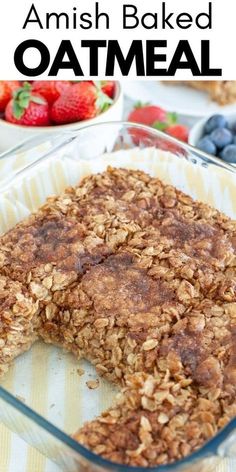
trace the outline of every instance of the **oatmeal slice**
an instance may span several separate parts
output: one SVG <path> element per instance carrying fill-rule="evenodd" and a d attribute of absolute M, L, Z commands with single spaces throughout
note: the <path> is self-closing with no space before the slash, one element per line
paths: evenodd
<path fill-rule="evenodd" d="M 104 209 L 103 202 L 109 210 L 107 203 L 110 198 L 118 202 L 125 202 L 131 206 L 135 205 L 140 211 L 148 211 L 153 218 L 159 210 L 164 211 L 177 210 L 182 216 L 186 217 L 190 220 L 200 220 L 211 225 L 215 225 L 222 229 L 234 231 L 236 236 L 236 222 L 230 219 L 225 215 L 207 204 L 194 200 L 188 195 L 171 185 L 166 184 L 158 178 L 154 178 L 142 171 L 108 167 L 106 171 L 101 174 L 97 174 L 91 175 L 82 180 L 79 185 L 72 189 L 68 189 L 67 195 L 71 194 L 71 201 L 75 204 L 79 205 L 79 210 L 84 207 L 92 201 L 101 205 L 100 209 Z M 78 212 L 76 205 L 73 211 Z M 69 212 L 71 205 L 68 206 Z M 142 213 L 140 213 L 140 218 L 142 217 Z"/>
<path fill-rule="evenodd" d="M 236 414 L 236 407 L 232 397 L 225 397 L 221 390 L 216 388 L 209 393 L 201 393 L 185 379 L 180 377 L 176 382 L 169 377 L 168 372 L 153 376 L 142 373 L 126 376 L 124 388 L 118 396 L 114 406 L 93 421 L 86 423 L 73 437 L 82 444 L 96 453 L 111 461 L 131 466 L 138 466 L 147 467 L 170 463 L 180 459 L 197 450 L 208 440 L 214 436 L 218 430 Z"/>
<path fill-rule="evenodd" d="M 126 252 L 108 257 L 105 261 L 87 271 L 80 283 L 70 286 L 69 290 L 55 292 L 52 303 L 58 308 L 51 313 L 48 306 L 40 333 L 46 341 L 52 340 L 73 352 L 79 357 L 86 357 L 95 365 L 99 373 L 116 382 L 122 382 L 125 374 L 141 371 L 153 374 L 169 369 L 173 376 L 183 375 L 203 388 L 208 388 L 211 383 L 222 386 L 225 381 L 225 372 L 228 368 L 233 342 L 232 337 L 235 321 L 234 316 L 234 303 L 215 301 L 204 296 L 197 279 L 195 285 L 173 273 L 163 278 L 150 275 L 154 268 L 149 269 L 148 264 L 143 259 Z M 204 377 L 206 370 L 210 371 Z"/>
<path fill-rule="evenodd" d="M 37 296 L 37 292 L 41 291 L 40 298 L 46 301 L 50 300 L 49 291 L 53 292 L 57 290 L 61 290 L 80 278 L 90 266 L 98 263 L 111 253 L 110 248 L 96 234 L 89 232 L 83 224 L 77 222 L 75 218 L 57 217 L 49 215 L 45 216 L 37 216 L 36 214 L 32 220 L 21 223 L 1 238 L 1 273 L 9 275 L 12 279 L 21 281 L 30 287 L 31 291 Z"/>
<path fill-rule="evenodd" d="M 218 211 L 203 203 L 196 201 L 173 186 L 167 185 L 157 178 L 153 178 L 141 171 L 107 167 L 106 171 L 100 174 L 91 175 L 82 180 L 76 187 L 70 187 L 61 195 L 48 198 L 44 206 L 39 209 L 37 213 L 41 217 L 74 218 L 86 228 L 108 243 L 115 250 L 121 245 L 125 245 L 131 235 L 141 229 L 145 230 L 150 225 L 156 228 L 161 224 L 168 226 L 168 220 L 176 218 L 175 225 L 177 231 L 182 224 L 182 235 L 183 231 L 182 219 L 185 226 L 192 223 L 192 232 L 194 223 L 198 223 L 208 231 L 212 230 L 229 238 L 232 245 L 236 249 L 236 223 Z M 195 234 L 198 230 L 196 225 Z"/>
<path fill-rule="evenodd" d="M 64 216 L 76 216 L 77 221 L 99 234 L 105 231 L 120 227 L 131 222 L 135 223 L 145 229 L 148 223 L 161 219 L 166 212 L 174 211 L 189 221 L 200 221 L 219 229 L 236 238 L 236 222 L 231 220 L 224 214 L 204 203 L 194 200 L 188 195 L 174 187 L 166 184 L 159 179 L 150 176 L 142 171 L 108 167 L 103 173 L 90 175 L 82 180 L 77 186 L 67 188 L 61 195 L 49 197 L 46 202 L 38 211 L 39 215 L 49 215 L 57 217 Z"/>
<path fill-rule="evenodd" d="M 43 216 L 36 215 L 28 221 L 19 224 L 12 230 L 2 237 L 1 256 L 1 267 L 0 272 L 24 284 L 33 299 L 39 302 L 41 325 L 45 323 L 44 332 L 48 334 L 48 324 L 52 316 L 56 316 L 59 307 L 53 302 L 54 293 L 66 290 L 73 283 L 78 283 L 82 276 L 91 266 L 99 263 L 112 252 L 107 244 L 95 234 L 88 231 L 82 224 L 77 222 L 75 218 L 57 217 L 51 215 Z M 58 327 L 55 323 L 51 338 L 47 337 L 47 341 L 58 343 Z"/>
<path fill-rule="evenodd" d="M 5 373 L 7 370 L 10 362 L 17 356 L 30 348 L 33 343 L 37 338 L 38 314 L 38 303 L 34 301 L 25 288 L 21 283 L 10 280 L 8 277 L 0 276 L 0 375 Z"/>
<path fill-rule="evenodd" d="M 215 304 L 210 300 L 202 300 L 196 308 L 174 323 L 169 322 L 167 331 L 159 342 L 159 348 L 156 353 L 156 367 L 151 375 L 140 371 L 124 377 L 125 385 L 114 406 L 93 421 L 86 424 L 76 433 L 75 439 L 93 451 L 114 462 L 130 465 L 147 467 L 174 462 L 199 449 L 205 442 L 211 438 L 236 415 L 235 395 L 236 391 L 236 358 L 235 353 L 236 303 L 227 303 L 221 306 Z M 148 341 L 147 347 L 153 345 Z"/>
<path fill-rule="evenodd" d="M 181 281 L 177 278 L 170 283 L 152 278 L 148 273 L 148 269 L 142 266 L 142 261 L 130 254 L 124 252 L 110 257 L 103 262 L 91 268 L 83 277 L 80 284 L 72 286 L 67 291 L 55 293 L 53 302 L 59 309 L 44 319 L 42 336 L 46 339 L 53 337 L 56 332 L 59 343 L 79 356 L 84 356 L 94 363 L 99 373 L 114 381 L 121 381 L 125 373 L 141 370 L 153 373 L 157 367 L 157 359 L 161 339 L 169 333 L 171 325 L 176 323 L 194 304 L 202 298 L 197 291 L 192 294 L 192 302 L 181 298 L 180 287 Z"/>
<path fill-rule="evenodd" d="M 126 246 L 132 237 L 139 231 L 148 232 L 148 228 L 157 232 L 156 237 L 167 238 L 171 241 L 174 249 L 179 248 L 188 255 L 211 263 L 215 270 L 222 270 L 228 267 L 236 267 L 236 222 L 208 205 L 194 200 L 190 197 L 172 186 L 166 185 L 157 178 L 153 178 L 142 172 L 133 170 L 109 168 L 106 172 L 88 177 L 81 182 L 75 189 L 69 191 L 71 202 L 67 208 L 68 214 L 75 215 L 100 237 L 104 238 L 116 250 L 121 246 Z"/>

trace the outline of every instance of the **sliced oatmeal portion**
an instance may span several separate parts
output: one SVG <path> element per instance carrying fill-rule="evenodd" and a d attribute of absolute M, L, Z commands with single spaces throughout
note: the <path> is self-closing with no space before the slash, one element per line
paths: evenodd
<path fill-rule="evenodd" d="M 236 304 L 226 302 L 218 304 L 203 295 L 197 282 L 195 286 L 181 276 L 156 277 L 155 270 L 145 266 L 141 258 L 125 251 L 108 258 L 96 266 L 90 268 L 82 278 L 80 284 L 73 284 L 68 290 L 55 292 L 52 302 L 56 308 L 51 310 L 49 305 L 46 310 L 40 333 L 46 341 L 52 341 L 63 346 L 73 352 L 79 357 L 86 357 L 94 364 L 100 374 L 113 381 L 122 382 L 125 374 L 140 371 L 153 374 L 168 369 L 178 376 L 184 374 L 191 380 L 205 388 L 212 382 L 222 384 L 230 353 L 234 321 L 233 308 Z M 202 372 L 209 364 L 209 372 L 206 380 Z"/>
<path fill-rule="evenodd" d="M 133 371 L 139 367 L 152 369 L 155 363 L 158 341 L 165 331 L 166 320 L 178 317 L 185 309 L 184 305 L 177 300 L 173 286 L 148 276 L 146 269 L 139 267 L 138 263 L 131 254 L 122 253 L 110 257 L 87 271 L 80 283 L 70 287 L 67 291 L 54 293 L 53 302 L 59 309 L 50 316 L 44 320 L 41 334 L 47 340 L 56 333 L 58 342 L 79 355 L 84 355 L 96 365 L 98 372 L 113 380 L 118 380 L 122 378 L 125 371 Z"/>
<path fill-rule="evenodd" d="M 180 376 L 178 380 L 173 381 L 168 372 L 153 376 L 142 373 L 126 376 L 124 388 L 118 396 L 114 406 L 93 421 L 85 424 L 74 436 L 76 440 L 96 453 L 111 461 L 131 466 L 138 466 L 147 467 L 170 463 L 180 459 L 195 451 L 216 434 L 217 430 L 226 424 L 236 413 L 236 406 L 233 398 L 227 396 L 216 386 L 201 393 L 185 378 Z"/>
<path fill-rule="evenodd" d="M 159 179 L 153 178 L 141 171 L 124 169 L 109 168 L 101 174 L 91 175 L 82 180 L 78 186 L 69 188 L 61 195 L 48 198 L 44 206 L 40 208 L 36 214 L 31 217 L 32 224 L 21 223 L 23 231 L 26 226 L 35 225 L 35 215 L 39 221 L 45 219 L 59 221 L 65 219 L 75 221 L 83 226 L 84 230 L 100 238 L 115 251 L 122 245 L 126 245 L 132 235 L 141 230 L 146 231 L 149 226 L 156 229 L 161 229 L 161 235 L 166 236 L 182 246 L 194 239 L 196 244 L 199 243 L 198 253 L 205 249 L 212 235 L 216 241 L 216 253 L 220 238 L 225 239 L 225 248 L 228 243 L 227 252 L 236 249 L 236 223 L 218 211 L 203 203 L 194 200 L 190 197 L 172 186 L 166 185 Z"/>
<path fill-rule="evenodd" d="M 71 214 L 83 215 L 87 221 L 90 216 L 86 210 L 93 203 L 91 211 L 91 216 L 106 211 L 115 214 L 120 211 L 120 215 L 130 214 L 131 219 L 139 221 L 142 226 L 142 220 L 159 219 L 158 213 L 172 210 L 176 211 L 182 216 L 193 221 L 201 221 L 219 228 L 227 232 L 233 232 L 236 236 L 236 222 L 230 219 L 225 215 L 207 204 L 195 200 L 186 194 L 171 185 L 166 184 L 158 178 L 154 178 L 142 171 L 108 167 L 106 171 L 100 174 L 91 175 L 82 180 L 79 185 L 73 188 L 67 189 L 66 194 L 70 200 L 67 207 L 67 211 Z M 129 212 L 133 210 L 133 216 Z M 54 204 L 58 205 L 55 199 Z"/>
<path fill-rule="evenodd" d="M 29 293 L 21 283 L 10 280 L 8 277 L 0 276 L 0 375 L 5 373 L 7 370 L 10 362 L 19 354 L 29 349 L 37 337 L 38 317 L 38 303 L 33 301 L 33 300 Z"/>
<path fill-rule="evenodd" d="M 1 238 L 1 253 L 0 272 L 10 276 L 13 280 L 18 280 L 28 285 L 31 291 L 37 296 L 37 287 L 41 289 L 42 293 L 40 297 L 46 301 L 50 300 L 49 292 L 63 289 L 81 277 L 89 267 L 100 262 L 108 255 L 112 252 L 108 245 L 94 233 L 88 231 L 85 226 L 77 221 L 76 218 L 46 215 L 42 216 L 35 215 L 35 217 L 25 222 L 18 225 Z M 42 295 L 45 291 L 45 297 Z"/>
<path fill-rule="evenodd" d="M 106 243 L 94 233 L 90 232 L 74 218 L 47 215 L 41 216 L 36 215 L 28 220 L 18 225 L 1 238 L 0 261 L 0 273 L 22 284 L 33 300 L 39 304 L 40 314 L 38 319 L 41 326 L 47 320 L 48 324 L 52 315 L 56 316 L 59 307 L 52 301 L 56 292 L 62 292 L 73 284 L 78 284 L 82 276 L 90 267 L 103 261 L 112 251 Z M 50 340 L 52 342 L 56 341 L 57 334 L 55 330 Z"/>
<path fill-rule="evenodd" d="M 37 211 L 38 215 L 43 217 L 46 215 L 57 218 L 64 217 L 76 217 L 77 222 L 83 223 L 86 228 L 95 232 L 98 236 L 106 234 L 107 239 L 112 231 L 114 236 L 121 229 L 133 233 L 135 229 L 146 228 L 148 224 L 157 223 L 164 218 L 166 213 L 173 211 L 178 215 L 184 217 L 190 222 L 199 221 L 203 224 L 211 225 L 235 239 L 234 243 L 236 248 L 236 222 L 230 219 L 224 214 L 204 203 L 197 201 L 171 185 L 167 185 L 158 178 L 154 178 L 141 171 L 108 167 L 103 173 L 90 175 L 82 180 L 77 186 L 67 188 L 61 195 L 49 197 L 44 205 Z"/>

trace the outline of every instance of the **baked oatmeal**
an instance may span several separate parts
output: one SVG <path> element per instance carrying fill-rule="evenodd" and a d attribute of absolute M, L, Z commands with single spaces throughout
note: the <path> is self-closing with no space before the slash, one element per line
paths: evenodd
<path fill-rule="evenodd" d="M 76 187 L 67 189 L 63 195 L 49 198 L 44 207 L 1 237 L 0 260 L 0 273 L 7 286 L 11 285 L 9 292 L 19 291 L 25 302 L 31 303 L 33 312 L 17 318 L 20 328 L 14 333 L 16 306 L 15 297 L 10 303 L 7 320 L 3 322 L 2 340 L 9 329 L 7 351 L 2 351 L 1 361 L 4 368 L 19 353 L 30 346 L 37 336 L 68 349 L 79 358 L 84 357 L 94 364 L 99 374 L 120 385 L 122 392 L 115 406 L 96 420 L 85 425 L 76 436 L 79 441 L 97 453 L 116 462 L 132 465 L 150 466 L 172 462 L 196 450 L 235 415 L 236 358 L 235 351 L 236 321 L 236 223 L 208 205 L 194 201 L 182 192 L 140 171 L 108 168 L 104 173 L 87 177 Z"/>
<path fill-rule="evenodd" d="M 176 81 L 175 83 L 182 85 L 186 85 L 200 91 L 207 92 L 212 100 L 223 106 L 235 103 L 236 99 L 236 81 L 216 81 L 218 80 L 213 81 L 209 81 Z M 173 82 L 167 82 L 163 82 L 168 84 L 173 85 Z"/>

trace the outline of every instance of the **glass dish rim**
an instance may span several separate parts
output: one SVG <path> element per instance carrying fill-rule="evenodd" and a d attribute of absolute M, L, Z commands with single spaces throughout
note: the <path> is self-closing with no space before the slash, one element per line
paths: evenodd
<path fill-rule="evenodd" d="M 99 466 L 112 470 L 117 470 L 131 472 L 163 472 L 176 470 L 176 467 L 185 466 L 200 459 L 205 459 L 213 454 L 219 455 L 219 447 L 229 436 L 236 428 L 236 418 L 234 418 L 211 439 L 195 452 L 182 459 L 169 464 L 152 467 L 147 467 L 129 466 L 110 461 L 91 451 L 79 443 L 66 433 L 32 409 L 26 405 L 5 389 L 0 386 L 0 399 L 12 406 L 12 407 L 44 430 L 76 453 L 80 454 L 83 458 Z M 6 187 L 0 190 L 0 195 L 5 193 L 7 187 L 17 178 L 35 167 L 45 160 L 50 158 L 54 152 L 58 151 L 65 146 L 76 140 L 81 133 L 92 128 L 100 128 L 106 126 L 119 126 L 139 129 L 177 145 L 186 151 L 191 155 L 199 157 L 204 163 L 209 162 L 236 175 L 236 168 L 233 166 L 190 145 L 160 131 L 138 123 L 123 121 L 112 121 L 87 125 L 76 130 L 64 132 L 65 140 L 56 145 L 49 150 L 45 152 L 32 163 L 27 164 L 16 172 L 8 182 Z"/>
<path fill-rule="evenodd" d="M 130 122 L 121 120 L 119 121 L 113 121 L 88 124 L 80 128 L 71 130 L 66 130 L 59 134 L 53 133 L 49 135 L 42 133 L 42 140 L 38 141 L 38 136 L 36 135 L 20 143 L 18 147 L 13 148 L 13 155 L 19 151 L 24 152 L 24 145 L 28 146 L 30 144 L 34 148 L 34 140 L 36 141 L 37 145 L 42 144 L 47 141 L 47 138 L 52 140 L 59 139 L 59 145 L 55 144 L 49 150 L 45 151 L 34 161 L 27 164 L 15 172 L 12 172 L 10 178 L 4 179 L 0 182 L 1 186 L 0 191 L 0 195 L 5 193 L 6 190 L 13 181 L 24 173 L 35 167 L 40 163 L 50 157 L 53 152 L 58 151 L 78 138 L 79 134 L 87 130 L 107 126 L 111 127 L 114 126 L 119 126 L 132 128 L 136 128 L 158 137 L 178 146 L 189 153 L 194 155 L 202 159 L 204 164 L 209 163 L 215 164 L 217 167 L 222 168 L 236 175 L 236 165 L 235 167 L 229 163 L 227 163 L 215 156 L 209 154 L 199 149 L 172 136 L 168 135 L 161 131 L 151 127 L 133 122 Z M 6 152 L 0 154 L 0 161 L 6 157 Z M 11 158 L 11 155 L 7 153 L 7 158 Z"/>

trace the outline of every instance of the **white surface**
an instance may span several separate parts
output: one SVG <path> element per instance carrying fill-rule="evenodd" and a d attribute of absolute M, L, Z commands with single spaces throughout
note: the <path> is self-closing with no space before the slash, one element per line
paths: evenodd
<path fill-rule="evenodd" d="M 135 101 L 140 101 L 143 103 L 149 102 L 164 108 L 168 111 L 173 111 L 186 116 L 199 118 L 216 113 L 221 113 L 228 115 L 232 113 L 236 114 L 236 103 L 232 105 L 221 106 L 211 100 L 210 99 L 208 94 L 191 88 L 186 86 L 178 85 L 167 85 L 158 81 L 130 81 L 128 82 L 123 82 L 124 93 L 130 98 Z"/>

